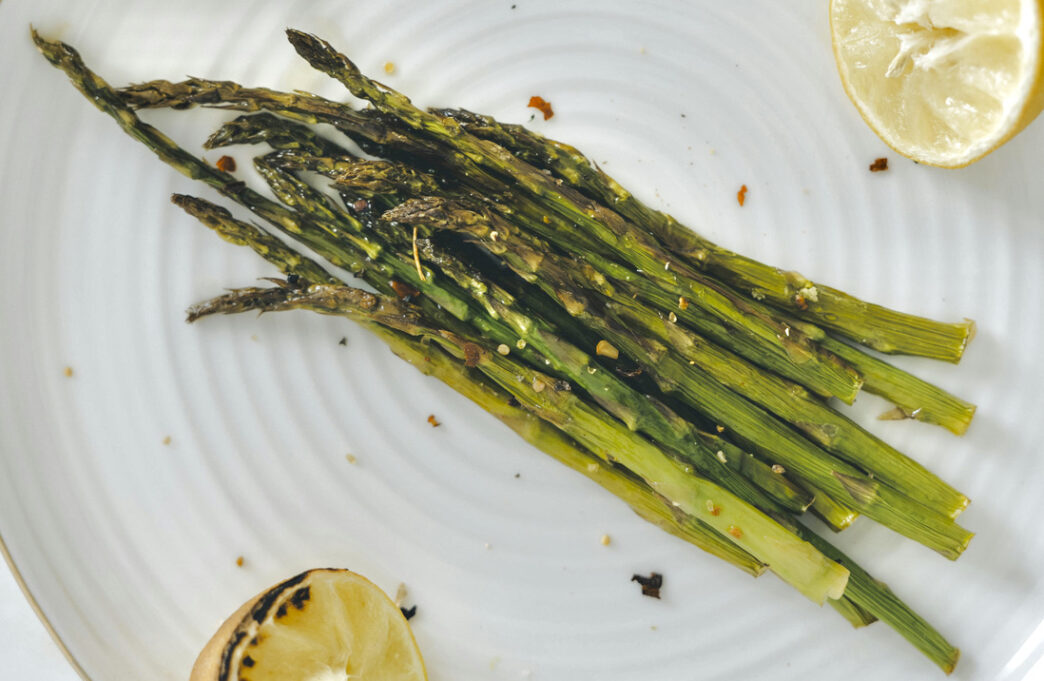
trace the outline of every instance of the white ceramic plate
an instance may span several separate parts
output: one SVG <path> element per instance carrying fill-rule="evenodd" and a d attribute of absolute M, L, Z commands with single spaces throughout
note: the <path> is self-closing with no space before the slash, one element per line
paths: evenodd
<path fill-rule="evenodd" d="M 840 89 L 831 58 L 824 1 L 583 2 L 532 0 L 250 3 L 6 2 L 0 10 L 0 374 L 0 530 L 17 571 L 85 675 L 96 681 L 185 679 L 195 654 L 220 620 L 258 589 L 309 566 L 351 566 L 391 592 L 403 581 L 419 610 L 413 624 L 434 679 L 803 679 L 935 679 L 939 672 L 883 624 L 855 632 L 830 609 L 817 609 L 770 575 L 756 581 L 645 524 L 608 494 L 524 445 L 474 406 L 397 360 L 376 341 L 345 322 L 302 313 L 218 318 L 191 327 L 182 322 L 186 305 L 274 272 L 250 252 L 222 243 L 166 201 L 172 191 L 213 194 L 169 170 L 87 103 L 30 45 L 28 23 L 79 47 L 86 60 L 113 83 L 190 74 L 343 96 L 337 84 L 304 66 L 282 38 L 288 24 L 319 33 L 420 103 L 463 106 L 525 123 L 531 94 L 551 100 L 557 115 L 534 128 L 580 146 L 632 190 L 727 245 L 891 306 L 944 319 L 976 318 L 980 332 L 960 367 L 913 360 L 896 361 L 980 404 L 977 421 L 964 439 L 922 424 L 875 421 L 885 403 L 863 395 L 853 412 L 862 423 L 920 459 L 975 499 L 962 521 L 979 535 L 955 564 L 864 521 L 837 539 L 965 651 L 956 678 L 1021 680 L 1044 651 L 1044 532 L 1040 340 L 1044 250 L 1041 124 L 967 171 L 942 172 L 898 159 L 866 129 Z M 229 114 L 197 110 L 147 115 L 192 151 Z M 663 601 L 642 598 L 629 577 L 653 569 L 666 576 Z M 866 167 L 877 156 L 890 156 L 891 170 L 871 175 Z M 745 208 L 734 198 L 741 183 L 750 187 Z M 250 149 L 235 150 L 241 168 L 249 168 Z"/>

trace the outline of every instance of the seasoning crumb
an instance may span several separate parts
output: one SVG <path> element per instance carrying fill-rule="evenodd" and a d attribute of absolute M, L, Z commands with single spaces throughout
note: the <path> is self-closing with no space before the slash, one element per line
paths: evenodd
<path fill-rule="evenodd" d="M 73 376 L 74 374 L 73 368 L 70 366 L 66 366 L 64 369 L 63 373 L 65 377 L 69 378 Z"/>
<path fill-rule="evenodd" d="M 727 464 L 727 459 L 725 453 L 721 450 L 716 451 L 716 456 L 719 461 L 724 464 Z"/>
<path fill-rule="evenodd" d="M 746 197 L 748 190 L 747 185 L 743 184 L 737 193 L 737 199 L 738 203 L 741 207 L 745 205 Z"/>
<path fill-rule="evenodd" d="M 237 567 L 243 567 L 245 562 L 245 558 L 241 555 L 236 558 L 236 559 L 235 563 Z"/>
<path fill-rule="evenodd" d="M 554 113 L 550 103 L 539 96 L 532 96 L 527 106 L 536 109 L 542 113 L 544 120 L 547 120 L 553 117 Z"/>
<path fill-rule="evenodd" d="M 400 582 L 397 587 L 394 599 L 394 603 L 396 606 L 401 608 L 404 601 L 405 601 L 408 591 L 405 583 Z"/>
<path fill-rule="evenodd" d="M 869 170 L 872 172 L 880 172 L 888 170 L 888 160 L 885 156 L 874 160 L 869 166 Z"/>
<path fill-rule="evenodd" d="M 346 459 L 349 464 L 353 464 L 357 463 L 357 457 L 350 453 L 346 455 Z"/>
<path fill-rule="evenodd" d="M 428 416 L 427 421 L 433 427 L 438 427 L 442 424 L 436 418 L 433 414 Z"/>
<path fill-rule="evenodd" d="M 162 443 L 164 445 L 170 445 L 172 441 L 172 437 L 168 435 L 163 438 Z"/>
<path fill-rule="evenodd" d="M 660 589 L 662 588 L 663 578 L 661 574 L 653 572 L 647 577 L 637 574 L 633 574 L 631 580 L 640 584 L 643 595 L 658 599 L 660 599 Z"/>
<path fill-rule="evenodd" d="M 587 464 L 587 468 L 588 472 L 593 473 L 597 473 L 600 469 L 600 464 L 593 462 Z"/>
<path fill-rule="evenodd" d="M 505 356 L 510 353 L 510 347 L 505 344 L 500 344 L 497 349 L 498 353 Z"/>
<path fill-rule="evenodd" d="M 546 224 L 550 224 L 550 220 L 549 216 L 545 215 L 542 217 L 542 221 Z"/>
<path fill-rule="evenodd" d="M 540 393 L 546 388 L 546 384 L 538 378 L 534 378 L 532 382 L 532 388 L 536 393 Z"/>
<path fill-rule="evenodd" d="M 347 346 L 347 337 L 343 337 L 339 340 L 338 345 L 343 346 Z"/>
<path fill-rule="evenodd" d="M 228 173 L 235 172 L 237 166 L 235 160 L 231 156 L 223 155 L 218 160 L 216 163 L 216 167 L 220 170 Z"/>
<path fill-rule="evenodd" d="M 490 543 L 488 542 L 487 541 L 484 545 L 484 547 L 486 550 L 490 550 L 492 547 Z"/>
<path fill-rule="evenodd" d="M 611 537 L 607 534 L 603 534 L 600 539 L 600 543 L 604 546 L 608 546 L 611 542 Z"/>
<path fill-rule="evenodd" d="M 716 429 L 718 433 L 722 433 L 725 431 L 725 427 L 721 425 L 716 425 Z"/>
<path fill-rule="evenodd" d="M 743 534 L 741 529 L 733 524 L 728 527 L 728 533 L 734 537 L 738 539 L 738 538 L 742 538 Z"/>
<path fill-rule="evenodd" d="M 720 508 L 712 501 L 708 499 L 706 502 L 706 507 L 708 511 L 711 515 L 716 516 L 720 514 Z"/>
<path fill-rule="evenodd" d="M 416 615 L 417 610 L 417 606 L 416 604 L 409 608 L 401 607 L 400 606 L 400 610 L 407 621 L 411 619 Z"/>
<path fill-rule="evenodd" d="M 527 345 L 527 343 L 525 339 L 519 339 L 516 343 L 516 348 L 520 350 L 524 349 Z"/>
<path fill-rule="evenodd" d="M 668 313 L 668 318 L 671 323 L 677 323 L 678 319 L 677 314 L 672 311 Z"/>
<path fill-rule="evenodd" d="M 653 631 L 657 631 L 658 629 L 657 625 L 650 625 L 650 630 Z"/>
<path fill-rule="evenodd" d="M 252 335 L 251 335 L 250 339 L 255 342 L 259 341 L 258 335 L 254 334 Z"/>
<path fill-rule="evenodd" d="M 597 355 L 610 358 L 611 359 L 617 359 L 619 356 L 619 351 L 609 342 L 603 339 L 598 342 L 595 349 Z"/>
<path fill-rule="evenodd" d="M 689 301 L 684 297 L 680 297 L 678 302 L 678 306 L 680 310 L 686 310 L 689 305 Z"/>
<path fill-rule="evenodd" d="M 386 61 L 383 67 L 385 73 L 389 75 L 394 74 L 396 70 L 396 65 L 390 61 Z"/>
<path fill-rule="evenodd" d="M 784 474 L 786 469 L 782 466 L 778 464 L 773 464 L 771 468 L 772 471 L 777 474 Z"/>

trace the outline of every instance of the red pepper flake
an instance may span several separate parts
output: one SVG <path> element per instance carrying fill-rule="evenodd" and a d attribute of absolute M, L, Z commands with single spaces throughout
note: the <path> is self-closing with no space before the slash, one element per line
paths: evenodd
<path fill-rule="evenodd" d="M 737 193 L 737 200 L 740 206 L 744 206 L 748 189 L 747 185 L 743 184 Z"/>
<path fill-rule="evenodd" d="M 237 566 L 239 567 L 243 567 L 245 561 L 243 556 L 238 556 L 235 561 Z"/>
<path fill-rule="evenodd" d="M 554 114 L 550 103 L 539 96 L 532 96 L 527 106 L 539 110 L 543 115 L 544 120 L 550 119 Z"/>
<path fill-rule="evenodd" d="M 220 170 L 228 173 L 235 172 L 236 168 L 236 164 L 235 159 L 227 155 L 223 155 L 217 160 L 216 167 Z"/>
<path fill-rule="evenodd" d="M 728 533 L 737 539 L 742 537 L 743 534 L 740 528 L 733 525 L 728 526 Z"/>
<path fill-rule="evenodd" d="M 395 280 L 391 280 L 389 284 L 399 298 L 405 300 L 418 296 L 421 292 L 408 284 Z"/>
<path fill-rule="evenodd" d="M 661 574 L 653 572 L 647 577 L 637 574 L 632 574 L 631 582 L 638 582 L 641 586 L 642 594 L 653 598 L 660 599 L 660 592 L 663 582 L 663 578 Z"/>
<path fill-rule="evenodd" d="M 874 160 L 869 166 L 869 170 L 872 172 L 880 172 L 888 170 L 888 159 L 884 157 Z"/>
<path fill-rule="evenodd" d="M 439 427 L 441 424 L 432 413 L 427 419 L 428 423 L 432 425 L 432 427 Z"/>

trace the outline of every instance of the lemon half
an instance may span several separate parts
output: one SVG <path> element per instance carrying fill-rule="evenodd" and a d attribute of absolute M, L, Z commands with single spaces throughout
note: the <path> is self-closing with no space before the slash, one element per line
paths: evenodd
<path fill-rule="evenodd" d="M 302 573 L 263 592 L 243 605 L 222 625 L 200 654 L 192 670 L 191 681 L 427 681 L 424 664 L 410 627 L 398 607 L 375 585 L 363 577 L 347 570 L 319 569 Z"/>
<path fill-rule="evenodd" d="M 993 151 L 1029 124 L 1044 107 L 1042 32 L 1044 0 L 830 0 L 830 20 L 834 53 L 844 88 L 868 125 L 895 151 L 921 163 L 950 168 L 963 167 Z"/>

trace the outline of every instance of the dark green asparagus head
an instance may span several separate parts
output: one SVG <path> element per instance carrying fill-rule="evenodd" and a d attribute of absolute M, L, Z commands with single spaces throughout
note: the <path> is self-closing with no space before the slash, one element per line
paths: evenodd
<path fill-rule="evenodd" d="M 265 112 L 259 114 L 239 117 L 226 123 L 207 139 L 204 148 L 213 149 L 238 144 L 256 144 L 264 142 L 278 150 L 293 150 L 323 156 L 344 154 L 346 151 L 334 143 L 326 139 L 310 128 L 302 124 L 280 118 L 270 113 Z"/>

